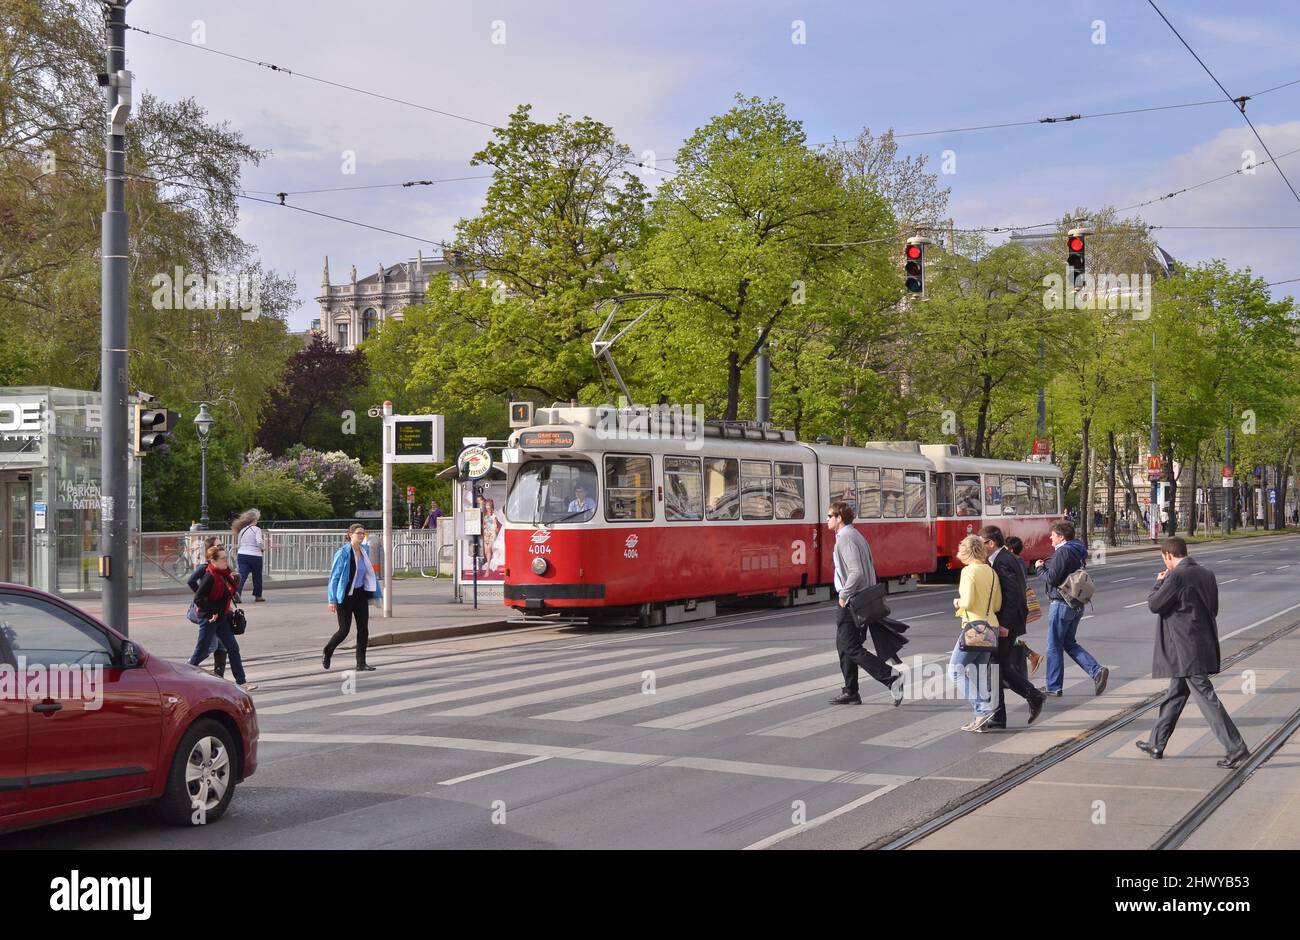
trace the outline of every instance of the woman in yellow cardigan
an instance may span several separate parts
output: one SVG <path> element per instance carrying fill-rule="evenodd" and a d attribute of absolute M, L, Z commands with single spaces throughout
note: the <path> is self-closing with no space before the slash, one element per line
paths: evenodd
<path fill-rule="evenodd" d="M 1002 603 L 999 579 L 987 560 L 987 550 L 979 536 L 971 535 L 962 540 L 957 550 L 957 557 L 964 565 L 960 577 L 958 598 L 954 599 L 954 606 L 963 626 L 972 621 L 986 621 L 1004 635 L 1007 631 L 999 626 L 996 611 Z M 972 721 L 962 727 L 962 731 L 983 732 L 995 711 L 988 667 L 993 655 L 993 651 L 961 651 L 959 638 L 952 655 L 949 668 L 955 686 L 973 703 L 974 715 Z"/>

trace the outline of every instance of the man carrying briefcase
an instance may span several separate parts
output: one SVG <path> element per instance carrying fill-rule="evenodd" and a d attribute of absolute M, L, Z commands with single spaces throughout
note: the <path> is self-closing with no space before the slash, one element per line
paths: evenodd
<path fill-rule="evenodd" d="M 884 585 L 877 584 L 873 561 L 867 540 L 852 526 L 854 511 L 846 502 L 836 501 L 830 505 L 827 515 L 827 529 L 836 535 L 833 557 L 838 604 L 836 646 L 844 681 L 842 693 L 830 702 L 837 705 L 861 704 L 858 680 L 858 667 L 863 668 L 873 677 L 891 690 L 895 706 L 901 703 L 903 691 L 903 675 L 890 667 L 881 657 L 865 651 L 863 641 L 867 626 L 883 619 L 889 612 L 884 603 Z M 878 650 L 881 655 L 889 656 L 888 651 Z"/>

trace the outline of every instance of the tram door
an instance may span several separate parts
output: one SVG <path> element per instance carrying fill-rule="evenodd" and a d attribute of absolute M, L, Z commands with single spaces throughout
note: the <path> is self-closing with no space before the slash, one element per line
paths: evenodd
<path fill-rule="evenodd" d="M 29 474 L 0 474 L 0 581 L 27 585 L 31 585 L 32 541 L 32 486 Z"/>

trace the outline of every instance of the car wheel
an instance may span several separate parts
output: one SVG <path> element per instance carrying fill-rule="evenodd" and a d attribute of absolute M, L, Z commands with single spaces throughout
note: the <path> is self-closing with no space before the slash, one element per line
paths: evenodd
<path fill-rule="evenodd" d="M 192 725 L 182 737 L 173 758 L 165 791 L 158 804 L 159 811 L 165 820 L 175 825 L 198 826 L 214 822 L 224 814 L 234 794 L 236 774 L 236 759 L 232 734 L 223 726 L 214 720 L 201 720 Z"/>

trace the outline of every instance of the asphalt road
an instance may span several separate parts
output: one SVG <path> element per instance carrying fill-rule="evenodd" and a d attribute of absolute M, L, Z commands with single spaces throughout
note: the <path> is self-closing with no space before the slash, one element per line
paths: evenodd
<path fill-rule="evenodd" d="M 238 792 L 226 818 L 200 830 L 169 829 L 136 809 L 2 837 L 0 848 L 630 848 L 859 847 L 1019 764 L 1080 727 L 1080 706 L 1092 700 L 1092 682 L 1067 659 L 1065 697 L 1051 700 L 1033 731 L 1024 732 L 1025 703 L 1010 697 L 1010 730 L 982 735 L 961 733 L 970 710 L 964 701 L 912 698 L 893 709 L 884 688 L 863 676 L 864 705 L 833 707 L 826 702 L 839 689 L 832 607 L 744 611 L 701 623 L 654 631 L 570 632 L 542 629 L 488 638 L 387 648 L 371 656 L 380 671 L 362 675 L 353 693 L 343 689 L 346 656 L 326 675 L 314 658 L 282 659 L 253 671 L 262 737 L 260 770 Z M 1225 655 L 1300 616 L 1300 537 L 1280 537 L 1206 546 L 1193 553 L 1217 573 L 1221 590 L 1220 634 Z M 1092 569 L 1099 591 L 1080 628 L 1079 639 L 1111 671 L 1111 691 L 1150 674 L 1153 619 L 1144 602 L 1160 563 L 1157 554 L 1120 556 Z M 912 624 L 905 655 L 944 664 L 956 638 L 952 585 L 934 585 L 890 600 L 896 616 Z M 1043 651 L 1045 618 L 1031 626 L 1030 644 Z"/>

